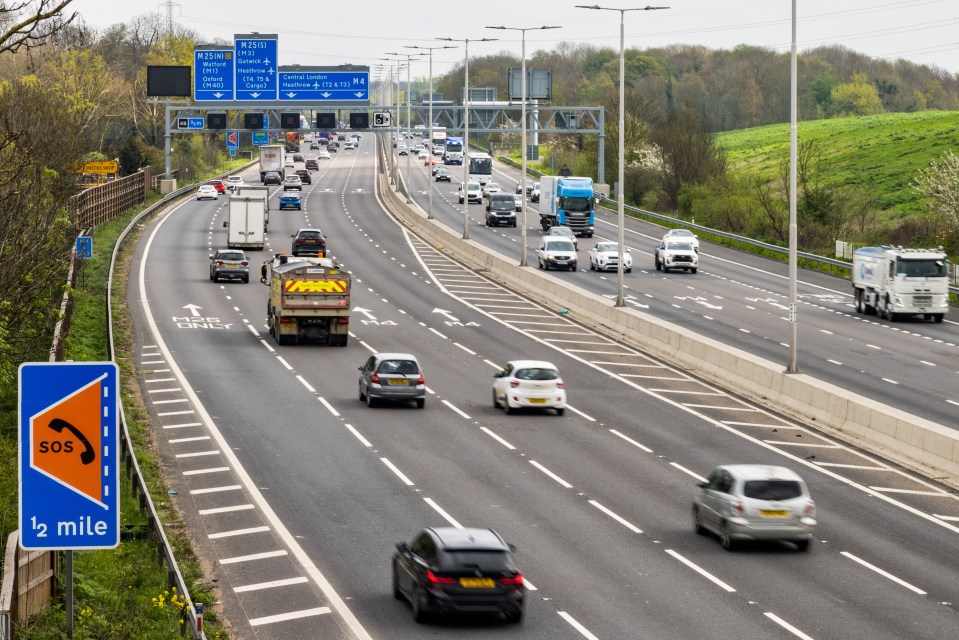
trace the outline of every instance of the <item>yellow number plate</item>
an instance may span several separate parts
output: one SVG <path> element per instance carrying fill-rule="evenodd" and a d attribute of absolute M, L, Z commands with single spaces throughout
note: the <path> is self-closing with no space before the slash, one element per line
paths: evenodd
<path fill-rule="evenodd" d="M 531 398 L 527 401 L 531 404 L 545 404 L 548 400 L 544 398 Z"/>
<path fill-rule="evenodd" d="M 238 266 L 238 264 L 236 263 L 227 263 L 226 267 L 227 266 L 229 268 L 234 268 Z"/>
<path fill-rule="evenodd" d="M 467 588 L 493 588 L 495 584 L 492 578 L 460 577 L 460 586 Z"/>
<path fill-rule="evenodd" d="M 789 512 L 785 510 L 760 510 L 760 514 L 765 517 L 787 517 L 789 514 Z"/>
<path fill-rule="evenodd" d="M 410 381 L 406 378 L 392 378 L 388 380 L 390 385 L 408 385 Z"/>

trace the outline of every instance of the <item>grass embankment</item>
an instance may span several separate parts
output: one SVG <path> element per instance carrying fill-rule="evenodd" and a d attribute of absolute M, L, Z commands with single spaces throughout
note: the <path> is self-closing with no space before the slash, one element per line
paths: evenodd
<path fill-rule="evenodd" d="M 139 640 L 166 640 L 179 636 L 183 605 L 177 593 L 167 587 L 167 569 L 158 559 L 156 544 L 147 534 L 147 521 L 132 493 L 131 482 L 124 477 L 122 481 L 121 531 L 123 537 L 117 550 L 74 551 L 74 637 L 78 640 L 104 640 L 108 638 L 135 638 Z M 128 267 L 136 238 L 128 238 L 121 252 L 113 284 L 116 359 L 119 366 L 123 406 L 139 464 L 194 601 L 205 603 L 204 628 L 208 638 L 224 639 L 228 637 L 212 606 L 216 600 L 194 555 L 181 521 L 171 505 L 152 442 L 152 432 L 137 384 L 130 318 L 125 303 Z M 106 283 L 112 251 L 121 232 L 138 213 L 160 198 L 154 195 L 149 202 L 94 230 L 94 257 L 84 262 L 73 293 L 74 306 L 65 347 L 65 359 L 77 361 L 103 361 L 107 359 L 106 304 Z M 22 640 L 53 640 L 67 637 L 63 596 L 17 632 Z M 6 493 L 10 488 L 15 502 L 17 481 L 16 434 L 0 441 L 0 488 Z M 218 174 L 248 162 L 235 160 L 218 169 Z M 64 585 L 61 565 L 60 585 Z"/>
<path fill-rule="evenodd" d="M 920 197 L 909 185 L 919 172 L 949 149 L 959 149 L 959 112 L 928 111 L 916 113 L 898 113 L 798 122 L 797 132 L 800 143 L 812 140 L 822 152 L 829 165 L 822 177 L 826 184 L 859 188 L 871 196 L 876 209 L 891 217 L 897 217 L 919 214 Z M 789 123 L 720 133 L 716 137 L 719 146 L 727 151 L 730 168 L 771 179 L 778 177 L 781 161 L 789 155 Z"/>

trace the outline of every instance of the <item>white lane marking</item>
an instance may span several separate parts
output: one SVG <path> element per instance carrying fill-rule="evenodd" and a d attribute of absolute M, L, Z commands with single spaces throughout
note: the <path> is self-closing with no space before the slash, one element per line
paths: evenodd
<path fill-rule="evenodd" d="M 220 455 L 221 452 L 217 450 L 209 450 L 211 451 L 194 452 L 192 453 L 178 454 L 174 457 L 179 458 L 184 458 L 199 457 L 216 455 Z"/>
<path fill-rule="evenodd" d="M 744 422 L 730 421 L 722 420 L 721 423 L 725 425 L 739 426 L 760 427 L 780 429 L 796 429 L 801 430 L 804 428 L 801 427 L 783 424 L 754 423 L 750 422 Z"/>
<path fill-rule="evenodd" d="M 959 522 L 959 516 L 951 516 L 945 515 L 933 514 L 934 516 L 943 520 L 950 521 Z"/>
<path fill-rule="evenodd" d="M 775 622 L 788 631 L 789 631 L 802 640 L 814 640 L 814 639 L 780 618 L 772 612 L 765 612 L 764 615 Z"/>
<path fill-rule="evenodd" d="M 947 402 L 951 404 L 959 406 L 959 402 L 949 399 L 947 399 Z"/>
<path fill-rule="evenodd" d="M 475 351 L 472 351 L 472 350 L 457 342 L 454 342 L 454 345 L 471 355 L 477 355 Z"/>
<path fill-rule="evenodd" d="M 815 465 L 827 467 L 875 471 L 892 471 L 892 469 L 886 467 L 865 465 L 846 464 L 842 463 L 818 462 L 814 462 Z"/>
<path fill-rule="evenodd" d="M 523 580 L 524 585 L 528 591 L 538 591 L 538 587 L 537 589 L 526 577 L 524 573 Z"/>
<path fill-rule="evenodd" d="M 530 464 L 534 466 L 548 476 L 565 488 L 572 488 L 572 485 L 551 471 L 541 464 L 534 460 L 529 460 Z"/>
<path fill-rule="evenodd" d="M 866 346 L 873 349 L 877 350 L 881 350 L 881 347 L 871 344 L 867 343 Z"/>
<path fill-rule="evenodd" d="M 701 482 L 707 482 L 706 478 L 682 466 L 675 462 L 671 462 L 670 465 L 679 470 L 687 474 Z"/>
<path fill-rule="evenodd" d="M 251 504 L 243 504 L 241 505 L 235 505 L 224 507 L 220 507 L 200 510 L 197 512 L 201 515 L 210 515 L 240 511 L 250 510 L 255 508 L 255 506 Z"/>
<path fill-rule="evenodd" d="M 191 490 L 189 493 L 192 495 L 197 495 L 230 491 L 239 490 L 243 489 L 241 485 L 228 485 L 224 486 L 198 489 Z"/>
<path fill-rule="evenodd" d="M 614 429 L 609 429 L 610 432 L 619 437 L 627 442 L 648 453 L 652 453 L 653 450 L 643 445 L 618 431 Z"/>
<path fill-rule="evenodd" d="M 594 500 L 589 500 L 589 503 L 635 533 L 642 534 L 642 530 L 637 527 L 620 516 Z"/>
<path fill-rule="evenodd" d="M 165 364 L 164 360 L 153 360 L 149 361 L 141 361 L 141 365 L 163 364 Z"/>
<path fill-rule="evenodd" d="M 385 457 L 380 457 L 381 461 L 401 479 L 407 486 L 412 486 L 415 484 L 406 476 L 391 462 Z"/>
<path fill-rule="evenodd" d="M 893 493 L 915 495 L 921 495 L 952 498 L 952 494 L 940 491 L 928 491 L 893 488 L 889 488 L 878 486 L 869 486 L 870 489 L 883 493 Z"/>
<path fill-rule="evenodd" d="M 150 394 L 157 393 L 163 393 L 178 392 L 182 390 L 178 387 L 162 389 L 149 389 L 146 391 Z"/>
<path fill-rule="evenodd" d="M 209 468 L 197 470 L 186 471 L 182 472 L 184 476 L 200 475 L 204 474 L 230 471 L 230 467 L 217 467 L 213 468 Z"/>
<path fill-rule="evenodd" d="M 699 391 L 691 391 L 685 390 L 650 388 L 649 391 L 660 393 L 669 393 L 704 396 L 720 396 L 725 397 L 729 394 L 719 392 Z"/>
<path fill-rule="evenodd" d="M 828 335 L 833 335 L 835 334 L 831 331 L 826 330 L 824 329 L 820 329 L 820 333 L 821 332 Z"/>
<path fill-rule="evenodd" d="M 205 436 L 187 437 L 186 438 L 170 439 L 168 442 L 172 444 L 178 443 L 191 442 L 197 441 L 210 440 L 210 436 L 206 435 Z"/>
<path fill-rule="evenodd" d="M 936 365 L 935 363 L 929 362 L 928 361 L 920 360 L 920 363 L 925 365 L 935 367 Z"/>
<path fill-rule="evenodd" d="M 822 448 L 837 449 L 844 448 L 839 445 L 833 444 L 808 443 L 804 442 L 786 441 L 764 440 L 765 443 L 781 446 L 799 446 L 811 448 Z"/>
<path fill-rule="evenodd" d="M 305 577 L 295 577 L 297 578 L 292 578 L 277 580 L 234 587 L 234 592 L 239 593 L 254 591 L 306 583 L 309 580 Z"/>
<path fill-rule="evenodd" d="M 841 551 L 840 555 L 844 556 L 886 578 L 910 590 L 919 595 L 928 595 L 926 592 L 903 580 L 883 570 L 876 566 L 871 564 L 849 552 Z"/>
<path fill-rule="evenodd" d="M 432 507 L 438 513 L 449 523 L 454 527 L 459 528 L 463 528 L 461 524 L 457 521 L 448 513 L 438 505 L 435 501 L 430 498 L 424 498 L 424 501 Z"/>
<path fill-rule="evenodd" d="M 515 450 L 515 447 L 503 438 L 486 427 L 480 427 L 482 431 L 483 431 L 505 446 L 507 448 L 511 450 Z"/>
<path fill-rule="evenodd" d="M 457 413 L 461 416 L 466 419 L 471 419 L 471 417 L 467 414 L 445 399 L 441 402 Z"/>
<path fill-rule="evenodd" d="M 161 400 L 151 401 L 152 404 L 156 405 L 160 405 L 189 402 L 189 399 L 183 398 L 184 399 L 165 400 Z"/>
<path fill-rule="evenodd" d="M 155 379 L 147 379 L 144 381 L 146 384 L 162 382 L 171 382 L 175 381 L 175 378 L 159 378 Z"/>
<path fill-rule="evenodd" d="M 438 331 L 434 328 L 429 328 L 429 330 L 441 338 L 448 341 L 448 337 Z"/>
<path fill-rule="evenodd" d="M 202 423 L 194 422 L 189 423 L 183 423 L 171 425 L 165 425 L 161 428 L 166 429 L 173 429 L 191 427 L 202 426 Z"/>
<path fill-rule="evenodd" d="M 344 424 L 362 444 L 367 447 L 372 447 L 371 443 L 363 436 L 350 424 Z"/>
<path fill-rule="evenodd" d="M 842 364 L 842 362 L 832 359 L 827 359 L 827 362 L 837 365 L 841 366 Z"/>
<path fill-rule="evenodd" d="M 330 607 L 319 607 L 315 608 L 256 618 L 249 619 L 250 625 L 254 627 L 269 624 L 308 617 L 332 613 Z"/>
<path fill-rule="evenodd" d="M 568 404 L 565 404 L 566 408 L 577 414 L 583 418 L 591 422 L 596 422 L 596 419 Z"/>
<path fill-rule="evenodd" d="M 307 389 L 309 391 L 314 394 L 316 391 L 302 376 L 302 375 L 297 374 L 296 377 Z"/>
<path fill-rule="evenodd" d="M 259 526 L 250 528 L 231 530 L 207 535 L 209 539 L 219 539 L 265 532 L 271 530 L 266 526 Z"/>
<path fill-rule="evenodd" d="M 293 367 L 281 356 L 277 356 L 277 360 L 288 370 L 292 371 Z"/>
<path fill-rule="evenodd" d="M 557 611 L 558 615 L 562 618 L 584 637 L 590 640 L 598 640 L 598 638 L 590 632 L 581 624 L 572 617 L 571 615 L 564 611 Z"/>
<path fill-rule="evenodd" d="M 286 550 L 277 550 L 275 551 L 267 552 L 221 559 L 218 561 L 222 564 L 232 564 L 250 561 L 285 556 L 289 554 Z"/>
<path fill-rule="evenodd" d="M 729 593 L 735 592 L 737 590 L 726 583 L 672 549 L 666 549 L 665 552 L 677 560 L 684 564 Z"/>
<path fill-rule="evenodd" d="M 255 337 L 260 338 L 260 334 L 259 333 L 252 325 L 248 324 L 246 324 L 246 325 L 251 332 Z M 244 322 L 248 322 L 245 319 Z"/>
<path fill-rule="evenodd" d="M 322 397 L 318 397 L 318 401 L 324 405 L 330 413 L 337 417 L 341 416 L 336 409 L 327 401 Z"/>
<path fill-rule="evenodd" d="M 701 404 L 685 403 L 679 403 L 683 406 L 693 408 L 733 411 L 741 411 L 758 412 L 759 409 L 752 407 L 738 407 L 718 406 Z"/>
<path fill-rule="evenodd" d="M 487 359 L 485 359 L 482 361 L 488 364 L 497 370 L 502 369 L 502 366 L 495 363 Z"/>
<path fill-rule="evenodd" d="M 880 379 L 886 382 L 897 385 L 899 384 L 897 381 L 887 378 L 884 377 Z"/>

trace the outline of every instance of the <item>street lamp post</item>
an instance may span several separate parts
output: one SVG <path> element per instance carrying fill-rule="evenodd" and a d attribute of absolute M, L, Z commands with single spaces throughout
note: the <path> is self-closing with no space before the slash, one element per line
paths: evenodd
<path fill-rule="evenodd" d="M 407 108 L 406 112 L 407 118 L 406 142 L 408 146 L 411 137 L 411 102 L 410 98 L 411 92 L 411 82 L 410 77 L 411 61 L 412 57 L 425 54 L 419 53 L 397 52 L 387 52 L 388 55 L 406 56 L 407 60 L 407 89 L 406 96 Z M 409 149 L 408 147 L 406 166 L 407 172 L 407 176 L 405 184 L 407 204 L 409 204 L 412 200 L 408 182 L 410 174 L 410 164 Z"/>
<path fill-rule="evenodd" d="M 790 165 L 789 188 L 789 319 L 790 328 L 788 373 L 799 373 L 798 359 L 797 288 L 798 229 L 797 224 L 797 77 L 797 27 L 796 0 L 792 0 L 791 9 L 792 28 L 791 49 L 791 73 L 790 96 L 791 100 L 790 123 Z"/>
<path fill-rule="evenodd" d="M 577 5 L 578 8 L 597 10 L 620 11 L 620 26 L 619 85 L 618 147 L 618 244 L 617 297 L 615 303 L 616 308 L 625 306 L 624 288 L 624 263 L 625 241 L 624 233 L 625 219 L 625 192 L 624 188 L 625 140 L 624 96 L 625 90 L 625 39 L 624 16 L 627 11 L 643 11 L 667 9 L 670 7 L 656 7 L 648 6 L 640 8 L 613 8 L 609 7 Z"/>
<path fill-rule="evenodd" d="M 441 49 L 450 49 L 455 47 L 451 45 L 443 45 L 431 47 L 426 47 L 415 45 L 403 45 L 407 48 L 421 49 L 429 52 L 429 98 L 428 115 L 429 123 L 427 128 L 428 134 L 428 139 L 427 146 L 430 156 L 430 162 L 432 167 L 433 150 L 432 145 L 433 117 L 433 94 L 432 71 L 432 54 L 434 50 Z M 428 192 L 428 219 L 433 219 L 432 202 L 433 188 L 431 183 Z"/>
<path fill-rule="evenodd" d="M 444 38 L 437 38 L 437 40 L 455 42 L 463 42 L 465 47 L 464 66 L 464 136 L 462 161 L 463 165 L 463 179 L 462 186 L 464 195 L 463 230 L 463 239 L 469 239 L 468 217 L 469 203 L 466 193 L 466 187 L 468 183 L 469 165 L 469 62 L 468 47 L 471 39 L 456 39 L 448 37 Z M 484 38 L 480 39 L 473 39 L 474 42 L 485 42 L 499 40 L 494 38 Z"/>
<path fill-rule="evenodd" d="M 395 104 L 395 113 L 396 121 L 394 124 L 393 144 L 387 147 L 391 170 L 391 184 L 396 185 L 398 167 L 398 157 L 392 150 L 394 144 L 398 146 L 400 116 L 399 111 L 399 98 L 397 89 Z M 397 63 L 395 64 L 396 73 L 396 82 L 398 87 L 399 81 L 399 70 L 403 66 L 402 59 L 396 58 L 388 58 L 384 57 L 379 59 Z M 391 114 L 393 111 L 393 81 L 391 76 L 390 85 L 390 106 Z M 393 67 L 391 66 L 391 74 Z"/>
<path fill-rule="evenodd" d="M 562 27 L 556 26 L 529 27 L 525 28 L 498 26 L 486 26 L 490 29 L 520 31 L 522 35 L 521 90 L 521 111 L 522 129 L 521 140 L 522 150 L 521 154 L 522 166 L 523 221 L 522 226 L 522 252 L 519 266 L 527 266 L 527 215 L 528 211 L 526 193 L 527 163 L 527 136 L 526 107 L 527 101 L 525 35 L 527 30 L 538 30 L 557 29 Z"/>

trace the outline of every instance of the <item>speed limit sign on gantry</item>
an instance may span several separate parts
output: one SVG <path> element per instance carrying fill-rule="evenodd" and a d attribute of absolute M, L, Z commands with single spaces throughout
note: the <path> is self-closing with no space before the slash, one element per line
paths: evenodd
<path fill-rule="evenodd" d="M 375 127 L 387 127 L 391 126 L 391 116 L 390 112 L 374 112 L 373 125 Z"/>

